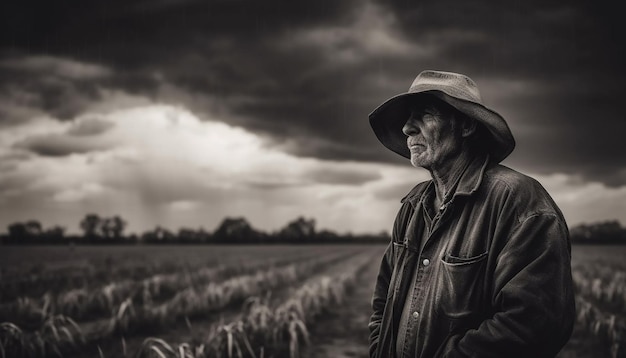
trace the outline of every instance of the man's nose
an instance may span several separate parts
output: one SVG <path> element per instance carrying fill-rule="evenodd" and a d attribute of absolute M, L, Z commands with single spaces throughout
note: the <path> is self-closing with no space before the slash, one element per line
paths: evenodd
<path fill-rule="evenodd" d="M 419 133 L 419 129 L 415 120 L 411 115 L 407 120 L 402 129 L 403 133 L 407 136 L 413 136 L 418 134 Z"/>

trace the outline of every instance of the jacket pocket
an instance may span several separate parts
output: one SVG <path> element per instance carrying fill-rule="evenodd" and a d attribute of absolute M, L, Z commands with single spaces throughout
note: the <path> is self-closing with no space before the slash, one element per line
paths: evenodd
<path fill-rule="evenodd" d="M 481 302 L 483 289 L 483 280 L 488 252 L 479 255 L 470 257 L 458 257 L 447 254 L 441 258 L 439 281 L 439 290 L 440 308 L 445 315 L 454 320 L 458 320 L 470 322 L 478 315 L 480 315 Z"/>

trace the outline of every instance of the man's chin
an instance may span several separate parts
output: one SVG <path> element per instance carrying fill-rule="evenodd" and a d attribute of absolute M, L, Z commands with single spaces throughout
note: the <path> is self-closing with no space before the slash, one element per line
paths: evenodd
<path fill-rule="evenodd" d="M 420 168 L 428 169 L 429 165 L 430 166 L 428 162 L 422 158 L 418 157 L 412 155 L 410 161 L 413 167 Z"/>

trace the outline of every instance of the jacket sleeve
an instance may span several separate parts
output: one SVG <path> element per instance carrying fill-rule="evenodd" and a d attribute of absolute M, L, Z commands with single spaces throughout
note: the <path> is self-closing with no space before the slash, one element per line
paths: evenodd
<path fill-rule="evenodd" d="M 523 220 L 513 229 L 509 238 L 502 246 L 495 262 L 492 302 L 495 312 L 491 318 L 482 322 L 477 328 L 449 337 L 439 351 L 438 356 L 449 358 L 455 357 L 554 357 L 570 337 L 575 319 L 575 309 L 570 257 L 571 249 L 567 227 L 559 215 L 552 213 L 536 213 Z"/>
<path fill-rule="evenodd" d="M 394 244 L 401 242 L 404 236 L 409 219 L 413 212 L 412 207 L 406 198 L 402 200 L 402 204 L 395 218 L 391 234 L 391 241 L 387 247 L 381 261 L 372 299 L 372 304 L 373 312 L 368 325 L 370 331 L 369 344 L 370 358 L 375 358 L 381 333 L 381 326 L 387 302 L 388 295 L 398 254 L 397 249 Z M 412 190 L 415 191 L 419 184 Z"/>
<path fill-rule="evenodd" d="M 375 353 L 378 345 L 382 319 L 385 308 L 387 296 L 393 268 L 392 264 L 393 254 L 393 243 L 390 242 L 381 261 L 380 267 L 375 286 L 372 301 L 373 314 L 371 316 L 368 326 L 370 331 L 369 342 L 369 347 L 370 357 L 375 357 Z"/>

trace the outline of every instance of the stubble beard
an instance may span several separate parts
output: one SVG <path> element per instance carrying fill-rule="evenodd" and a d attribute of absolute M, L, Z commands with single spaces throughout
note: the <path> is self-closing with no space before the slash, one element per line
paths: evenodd
<path fill-rule="evenodd" d="M 417 168 L 423 168 L 429 170 L 429 169 L 432 165 L 431 161 L 427 158 L 429 157 L 424 155 L 428 153 L 426 153 L 426 150 L 423 151 L 419 153 L 415 153 L 411 152 L 411 156 L 410 161 L 412 165 L 413 166 Z"/>
<path fill-rule="evenodd" d="M 462 150 L 462 145 L 451 145 L 440 149 L 440 151 L 435 153 L 429 152 L 427 147 L 422 151 L 417 153 L 411 152 L 411 156 L 410 160 L 413 167 L 426 169 L 431 172 L 445 166 L 446 163 L 451 161 L 458 156 Z"/>

